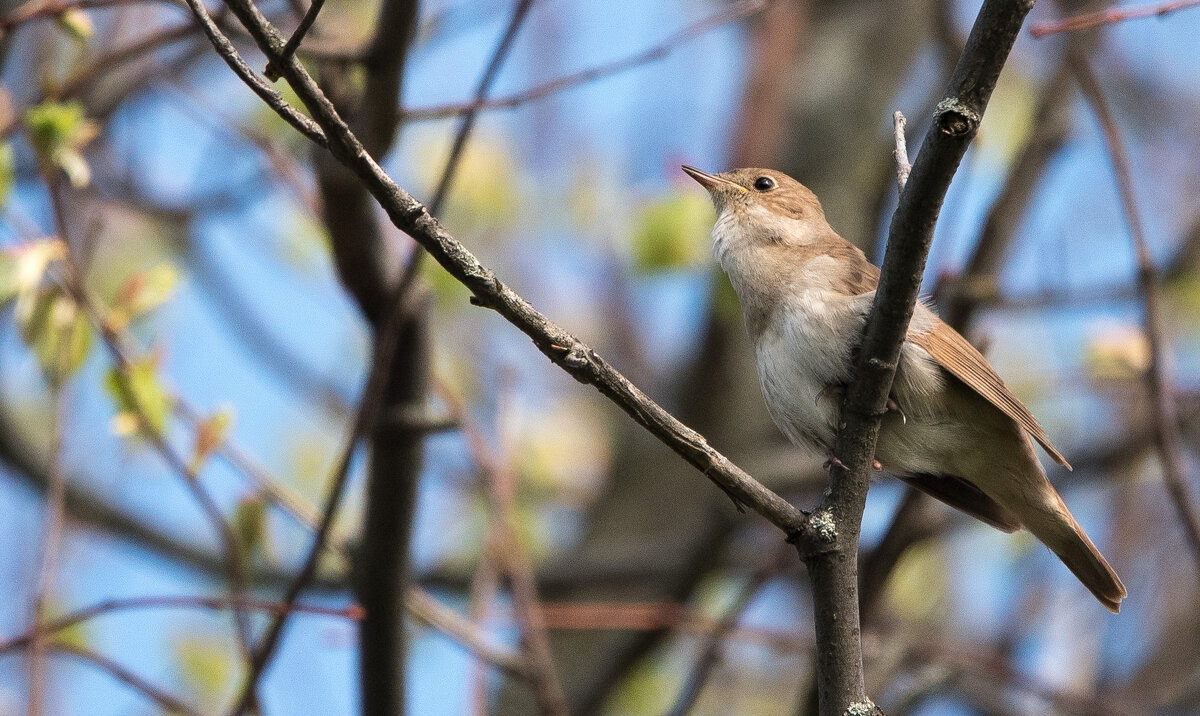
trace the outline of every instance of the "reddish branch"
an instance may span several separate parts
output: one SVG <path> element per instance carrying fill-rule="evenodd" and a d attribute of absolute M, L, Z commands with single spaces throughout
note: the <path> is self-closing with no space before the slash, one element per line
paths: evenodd
<path fill-rule="evenodd" d="M 1161 16 L 1200 5 L 1200 0 L 1175 0 L 1153 5 L 1124 9 L 1110 9 L 1087 13 L 1061 20 L 1036 23 L 1031 26 L 1030 31 L 1034 37 L 1039 38 L 1054 34 L 1114 24 L 1134 19 Z"/>
<path fill-rule="evenodd" d="M 1072 65 L 1081 87 L 1102 128 L 1112 162 L 1137 261 L 1137 279 L 1142 306 L 1144 332 L 1149 345 L 1150 361 L 1144 377 L 1165 484 L 1187 538 L 1197 570 L 1200 576 L 1200 517 L 1189 493 L 1183 465 L 1183 456 L 1179 438 L 1177 410 L 1169 377 L 1167 335 L 1160 306 L 1159 277 L 1151 255 L 1136 196 L 1132 171 L 1122 137 L 1097 79 L 1084 58 L 1075 55 Z"/>

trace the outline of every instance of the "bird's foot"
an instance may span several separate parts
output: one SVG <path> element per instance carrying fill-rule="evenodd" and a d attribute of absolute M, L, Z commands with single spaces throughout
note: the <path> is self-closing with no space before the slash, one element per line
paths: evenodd
<path fill-rule="evenodd" d="M 834 454 L 832 448 L 826 448 L 826 454 L 827 458 L 823 464 L 822 469 L 827 470 L 831 469 L 835 465 L 843 469 L 848 469 L 846 465 Z"/>
<path fill-rule="evenodd" d="M 907 418 L 905 413 L 897 401 L 893 397 L 889 395 L 886 404 L 886 410 L 889 412 L 898 412 L 902 420 L 902 424 L 907 424 Z"/>

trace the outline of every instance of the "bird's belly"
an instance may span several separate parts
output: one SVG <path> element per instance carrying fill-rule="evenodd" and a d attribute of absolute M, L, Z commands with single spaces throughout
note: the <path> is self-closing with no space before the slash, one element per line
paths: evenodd
<path fill-rule="evenodd" d="M 830 351 L 838 337 L 831 335 L 823 336 L 810 331 L 791 330 L 787 335 L 764 337 L 758 344 L 756 356 L 760 384 L 768 410 L 774 422 L 794 444 L 822 454 L 833 446 L 840 414 L 841 392 L 835 388 L 846 381 L 849 366 L 841 351 Z"/>

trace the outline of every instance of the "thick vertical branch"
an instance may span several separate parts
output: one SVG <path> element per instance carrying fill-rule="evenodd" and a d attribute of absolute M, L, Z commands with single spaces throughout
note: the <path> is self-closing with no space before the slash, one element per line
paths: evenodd
<path fill-rule="evenodd" d="M 940 102 L 892 220 L 880 282 L 856 362 L 856 379 L 847 389 L 835 453 L 842 465 L 833 464 L 829 494 L 807 524 L 812 536 L 798 548 L 811 573 L 816 630 L 819 707 L 821 715 L 867 714 L 876 709 L 865 693 L 861 651 L 857 574 L 857 545 L 879 425 L 918 292 L 936 221 L 948 186 L 978 126 L 1002 68 L 1033 0 L 987 0 L 981 8 L 944 99 Z"/>
<path fill-rule="evenodd" d="M 402 319 L 383 397 L 385 412 L 376 419 L 369 436 L 371 447 L 361 548 L 355 563 L 356 595 L 365 612 L 360 625 L 360 673 L 362 714 L 388 716 L 403 713 L 405 658 L 405 600 L 411 579 L 409 558 L 412 520 L 415 512 L 416 488 L 422 461 L 422 432 L 414 430 L 405 417 L 424 409 L 429 371 L 428 295 L 422 295 Z"/>
<path fill-rule="evenodd" d="M 1166 334 L 1160 304 L 1158 272 L 1152 258 L 1137 202 L 1132 172 L 1123 140 L 1106 101 L 1101 86 L 1084 58 L 1077 55 L 1072 57 L 1072 66 L 1082 89 L 1102 128 L 1112 162 L 1137 261 L 1137 280 L 1142 307 L 1144 332 L 1150 348 L 1150 362 L 1144 377 L 1165 484 L 1188 542 L 1197 570 L 1200 575 L 1200 516 L 1188 491 L 1179 439 L 1177 410 L 1169 376 Z"/>

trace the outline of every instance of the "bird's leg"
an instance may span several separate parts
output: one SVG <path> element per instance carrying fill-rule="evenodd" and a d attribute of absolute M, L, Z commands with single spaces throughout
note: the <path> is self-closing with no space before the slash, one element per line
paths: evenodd
<path fill-rule="evenodd" d="M 843 395 L 847 385 L 843 383 L 830 383 L 825 385 L 821 391 L 815 396 L 815 403 L 819 404 L 821 400 L 835 396 L 840 397 Z"/>
<path fill-rule="evenodd" d="M 822 469 L 827 470 L 835 466 L 848 470 L 848 468 L 834 453 L 832 448 L 827 446 L 826 449 L 827 460 L 822 464 Z"/>
<path fill-rule="evenodd" d="M 826 454 L 827 458 L 821 469 L 828 470 L 835 465 L 847 470 L 849 469 L 834 453 L 832 448 L 826 446 Z M 881 463 L 877 460 L 872 460 L 872 468 L 876 471 L 880 471 L 883 469 Z"/>

